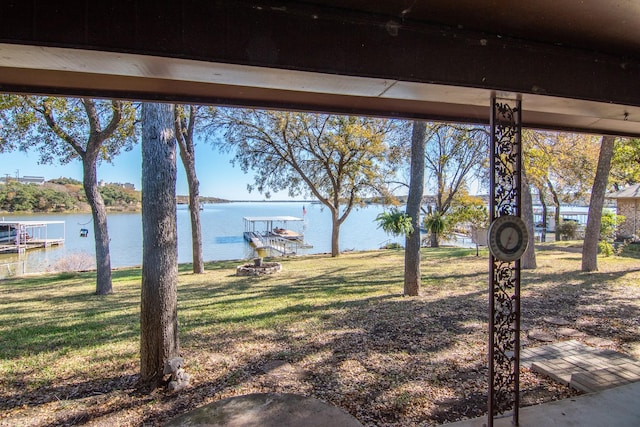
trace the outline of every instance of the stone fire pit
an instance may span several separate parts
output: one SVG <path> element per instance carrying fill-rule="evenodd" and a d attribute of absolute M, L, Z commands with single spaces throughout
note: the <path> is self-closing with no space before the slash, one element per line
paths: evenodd
<path fill-rule="evenodd" d="M 238 266 L 236 272 L 236 276 L 258 276 L 275 273 L 281 271 L 282 267 L 280 263 L 276 262 L 265 262 L 258 258 L 254 260 L 254 262 Z"/>

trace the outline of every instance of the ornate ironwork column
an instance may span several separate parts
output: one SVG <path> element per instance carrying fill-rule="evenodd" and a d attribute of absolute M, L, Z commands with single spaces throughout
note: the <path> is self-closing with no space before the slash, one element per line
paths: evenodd
<path fill-rule="evenodd" d="M 500 261 L 490 254 L 489 291 L 489 385 L 488 408 L 488 427 L 492 427 L 494 416 L 513 410 L 513 424 L 517 426 L 519 422 L 519 387 L 520 311 L 520 261 Z M 504 215 L 521 216 L 521 166 L 522 162 L 521 137 L 521 100 L 509 100 L 492 97 L 490 159 L 491 168 L 490 193 L 490 221 Z"/>

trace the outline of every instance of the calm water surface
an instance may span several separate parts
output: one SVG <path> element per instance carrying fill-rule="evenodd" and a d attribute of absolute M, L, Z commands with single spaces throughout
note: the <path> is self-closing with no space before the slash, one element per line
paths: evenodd
<path fill-rule="evenodd" d="M 205 261 L 243 259 L 255 256 L 254 250 L 243 240 L 243 216 L 267 216 L 284 215 L 303 217 L 303 205 L 306 210 L 304 229 L 305 239 L 314 248 L 303 250 L 306 254 L 330 252 L 331 224 L 330 212 L 321 205 L 299 202 L 235 202 L 226 204 L 207 204 L 201 212 L 201 219 L 203 239 L 203 257 Z M 66 240 L 63 246 L 30 251 L 25 254 L 0 255 L 0 269 L 3 264 L 19 261 L 25 262 L 27 272 L 45 271 L 61 259 L 79 254 L 85 254 L 93 258 L 95 254 L 91 214 L 5 215 L 4 220 L 64 220 L 66 225 L 49 225 L 48 237 L 61 237 L 64 232 Z M 109 213 L 108 219 L 112 268 L 142 265 L 142 229 L 140 213 Z M 385 209 L 379 205 L 370 205 L 353 211 L 341 227 L 340 242 L 340 251 L 376 249 L 389 242 L 404 243 L 404 238 L 390 236 L 376 226 L 375 217 Z M 179 204 L 177 212 L 178 236 L 178 257 L 180 263 L 191 262 L 191 235 L 188 206 Z M 90 234 L 87 238 L 80 237 L 80 228 L 87 228 Z"/>

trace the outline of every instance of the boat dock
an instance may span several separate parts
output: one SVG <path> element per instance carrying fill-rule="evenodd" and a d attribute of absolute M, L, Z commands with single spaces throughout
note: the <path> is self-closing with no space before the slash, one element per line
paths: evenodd
<path fill-rule="evenodd" d="M 298 253 L 299 249 L 313 247 L 305 242 L 303 233 L 286 228 L 289 223 L 300 224 L 304 225 L 304 219 L 290 216 L 269 216 L 267 217 L 244 217 L 244 237 L 256 250 L 259 256 L 266 256 L 269 252 L 281 255 L 294 255 Z"/>
<path fill-rule="evenodd" d="M 23 253 L 29 250 L 40 248 L 47 248 L 64 244 L 65 238 L 65 221 L 3 221 L 0 221 L 0 253 Z M 53 225 L 62 225 L 62 236 L 50 237 L 48 226 Z"/>

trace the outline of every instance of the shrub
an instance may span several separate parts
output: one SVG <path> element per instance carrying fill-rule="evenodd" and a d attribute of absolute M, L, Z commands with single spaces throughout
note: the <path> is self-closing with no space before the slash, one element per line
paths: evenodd
<path fill-rule="evenodd" d="M 619 255 L 637 258 L 640 258 L 640 244 L 637 240 L 633 241 L 630 240 L 625 242 L 625 244 L 620 247 Z"/>
<path fill-rule="evenodd" d="M 404 212 L 400 212 L 397 208 L 393 208 L 388 212 L 381 213 L 375 218 L 378 223 L 378 228 L 382 228 L 386 232 L 396 236 L 403 235 L 410 235 L 413 231 L 412 219 Z"/>
<path fill-rule="evenodd" d="M 12 212 L 14 211 L 39 212 L 61 210 L 69 209 L 73 208 L 75 201 L 69 194 L 50 188 L 33 184 L 26 184 L 15 182 L 10 182 L 0 187 L 0 210 Z"/>
<path fill-rule="evenodd" d="M 57 272 L 73 272 L 89 270 L 95 268 L 94 257 L 84 253 L 73 253 L 63 258 L 59 259 L 49 266 L 48 271 Z"/>
<path fill-rule="evenodd" d="M 48 181 L 48 182 L 56 184 L 65 185 L 69 184 L 76 185 L 82 185 L 82 182 L 72 178 L 63 177 L 59 177 L 59 178 L 52 179 Z"/>
<path fill-rule="evenodd" d="M 394 243 L 388 243 L 382 246 L 381 249 L 403 249 L 403 246 L 398 243 L 392 242 Z"/>
<path fill-rule="evenodd" d="M 441 234 L 445 231 L 447 226 L 447 222 L 446 218 L 442 214 L 438 212 L 433 212 L 435 213 L 430 213 L 425 217 L 424 222 L 424 226 L 429 232 L 437 234 Z"/>
<path fill-rule="evenodd" d="M 599 253 L 605 256 L 612 256 L 615 252 L 613 247 L 610 242 L 605 241 L 602 241 L 598 242 L 598 253 Z"/>
<path fill-rule="evenodd" d="M 625 217 L 621 215 L 618 215 L 608 211 L 604 211 L 602 215 L 601 221 L 600 232 L 600 239 L 610 241 L 615 239 L 617 230 L 620 225 L 625 221 Z"/>
<path fill-rule="evenodd" d="M 576 221 L 565 221 L 563 220 L 556 226 L 560 236 L 560 240 L 572 240 L 576 238 L 579 225 Z"/>
<path fill-rule="evenodd" d="M 129 204 L 136 203 L 140 200 L 139 193 L 133 190 L 129 190 L 125 189 L 120 186 L 113 184 L 107 184 L 107 185 L 100 187 L 99 190 L 103 198 L 104 202 L 106 206 L 114 206 L 122 204 L 126 205 Z"/>

